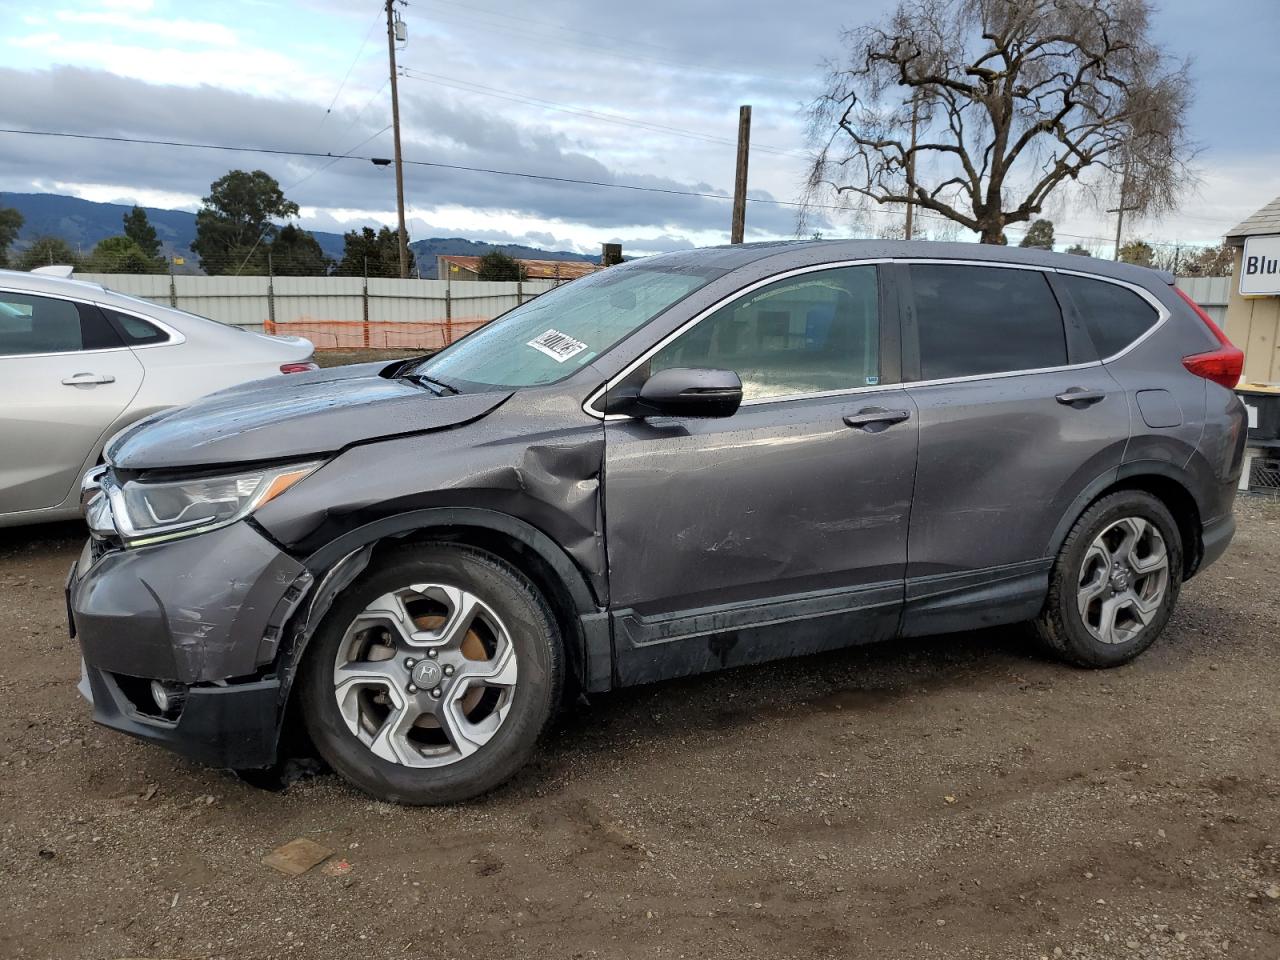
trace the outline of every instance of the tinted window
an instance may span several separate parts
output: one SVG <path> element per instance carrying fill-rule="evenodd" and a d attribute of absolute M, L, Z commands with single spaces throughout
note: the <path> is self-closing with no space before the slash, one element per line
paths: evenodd
<path fill-rule="evenodd" d="M 58 299 L 15 293 L 0 293 L 0 356 L 72 352 L 120 346 L 120 341 L 95 307 Z"/>
<path fill-rule="evenodd" d="M 1158 318 L 1158 313 L 1147 301 L 1130 289 L 1116 284 L 1084 277 L 1063 274 L 1059 277 L 1079 311 L 1098 351 L 1100 357 L 1105 358 L 1120 352 L 1154 325 Z"/>
<path fill-rule="evenodd" d="M 745 400 L 839 390 L 879 383 L 879 331 L 875 266 L 858 266 L 808 273 L 775 282 L 725 306 L 654 355 L 649 368 L 653 371 L 675 367 L 701 367 L 734 370 L 742 380 Z"/>
<path fill-rule="evenodd" d="M 919 341 L 922 380 L 931 380 L 1060 366 L 1068 363 L 1065 336 L 1060 310 L 1045 276 L 1039 271 L 960 265 L 914 264 L 909 267 Z"/>
<path fill-rule="evenodd" d="M 126 343 L 133 345 L 145 345 L 166 342 L 169 338 L 162 330 L 150 323 L 136 316 L 121 313 L 116 311 L 106 310 L 105 312 Z"/>

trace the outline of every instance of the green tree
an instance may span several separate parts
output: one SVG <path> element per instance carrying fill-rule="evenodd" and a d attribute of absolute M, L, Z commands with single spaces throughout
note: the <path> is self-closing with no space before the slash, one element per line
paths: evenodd
<path fill-rule="evenodd" d="M 141 207 L 135 205 L 130 211 L 123 216 L 124 234 L 129 239 L 149 258 L 159 258 L 161 251 L 160 243 L 155 229 L 150 223 L 146 213 Z"/>
<path fill-rule="evenodd" d="M 8 249 L 15 240 L 24 222 L 24 218 L 18 210 L 11 208 L 0 208 L 0 268 L 8 266 Z"/>
<path fill-rule="evenodd" d="M 516 281 L 525 279 L 526 271 L 518 261 L 502 251 L 493 250 L 484 254 L 480 259 L 478 271 L 478 279 L 489 281 Z"/>
<path fill-rule="evenodd" d="M 273 220 L 293 217 L 298 214 L 298 205 L 286 199 L 277 181 L 263 171 L 232 170 L 212 184 L 196 217 L 196 237 L 190 247 L 200 258 L 202 268 L 210 275 L 229 274 L 266 274 L 266 254 L 278 230 Z"/>
<path fill-rule="evenodd" d="M 37 267 L 53 265 L 68 265 L 81 270 L 81 259 L 62 238 L 50 236 L 40 236 L 30 246 L 18 256 L 16 266 L 17 270 L 28 271 Z"/>
<path fill-rule="evenodd" d="M 149 255 L 129 236 L 115 236 L 106 238 L 99 242 L 85 260 L 83 268 L 86 272 L 99 273 L 154 274 L 165 272 L 165 263 L 161 258 Z"/>
<path fill-rule="evenodd" d="M 377 232 L 367 227 L 345 233 L 343 255 L 334 272 L 337 276 L 363 276 L 367 270 L 368 276 L 381 277 L 399 277 L 398 231 L 383 226 Z M 415 255 L 410 247 L 408 263 L 409 274 L 413 274 L 415 269 Z"/>
<path fill-rule="evenodd" d="M 1080 244 L 1076 243 L 1068 247 L 1065 252 L 1069 254 L 1078 255 L 1088 257 L 1092 256 L 1092 254 L 1087 248 Z"/>
<path fill-rule="evenodd" d="M 1034 248 L 1048 250 L 1052 250 L 1054 246 L 1054 227 L 1052 221 L 1041 218 L 1033 221 L 1018 246 L 1025 248 Z"/>
<path fill-rule="evenodd" d="M 281 228 L 270 245 L 272 271 L 279 276 L 327 276 L 334 262 L 325 255 L 319 243 L 311 233 L 292 224 L 288 224 Z"/>
<path fill-rule="evenodd" d="M 1135 240 L 1125 244 L 1120 248 L 1118 259 L 1122 262 L 1149 267 L 1153 265 L 1154 257 L 1154 251 L 1150 244 L 1140 240 Z"/>

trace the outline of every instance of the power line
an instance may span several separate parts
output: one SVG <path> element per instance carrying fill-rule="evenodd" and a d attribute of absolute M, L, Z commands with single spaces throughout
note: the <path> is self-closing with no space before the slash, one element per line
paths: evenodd
<path fill-rule="evenodd" d="M 372 34 L 382 17 L 382 8 L 379 4 L 378 11 L 369 27 L 355 56 L 349 65 L 321 121 L 321 126 L 330 114 L 347 82 L 356 64 L 362 56 Z"/>
<path fill-rule="evenodd" d="M 354 154 L 337 154 L 275 148 L 237 146 L 145 138 L 97 135 L 68 132 L 0 128 L 0 134 L 4 134 L 169 147 L 290 157 L 303 157 L 333 160 L 349 159 L 384 164 L 390 162 L 385 158 Z M 431 161 L 404 159 L 404 163 L 409 165 L 555 183 L 589 186 L 609 189 L 732 202 L 731 195 L 551 175 Z M 747 203 L 837 211 L 845 213 L 855 212 L 848 206 L 747 196 Z M 1070 239 L 1109 242 L 1108 238 L 1057 232 L 1056 235 Z M 953 224 L 949 218 L 930 212 L 918 211 L 917 216 Z M 1188 247 L 1192 244 L 1151 241 L 1143 241 L 1154 247 Z M 867 211 L 877 215 L 893 215 L 889 210 Z"/>

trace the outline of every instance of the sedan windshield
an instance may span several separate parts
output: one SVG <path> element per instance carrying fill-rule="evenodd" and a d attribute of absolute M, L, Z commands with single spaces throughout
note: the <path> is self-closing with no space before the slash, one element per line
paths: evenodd
<path fill-rule="evenodd" d="M 674 304 L 721 274 L 723 270 L 627 265 L 603 270 L 556 288 L 515 309 L 404 372 L 404 376 L 426 378 L 453 389 L 532 386 L 557 382 L 573 373 Z"/>

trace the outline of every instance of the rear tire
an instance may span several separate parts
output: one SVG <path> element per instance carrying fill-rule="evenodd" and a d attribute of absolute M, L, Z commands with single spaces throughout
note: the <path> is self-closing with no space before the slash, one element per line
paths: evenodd
<path fill-rule="evenodd" d="M 1166 506 L 1156 496 L 1130 489 L 1109 495 L 1092 504 L 1075 523 L 1063 544 L 1051 573 L 1049 595 L 1035 626 L 1044 647 L 1063 660 L 1085 668 L 1115 667 L 1132 661 L 1156 640 L 1169 620 L 1182 584 L 1183 546 L 1178 527 Z"/>
<path fill-rule="evenodd" d="M 356 580 L 338 599 L 310 642 L 299 679 L 303 720 L 319 754 L 346 780 L 380 800 L 415 805 L 454 803 L 485 793 L 512 777 L 529 759 L 560 698 L 563 676 L 562 644 L 555 619 L 543 597 L 522 573 L 491 554 L 461 544 L 433 543 L 401 549 Z"/>

